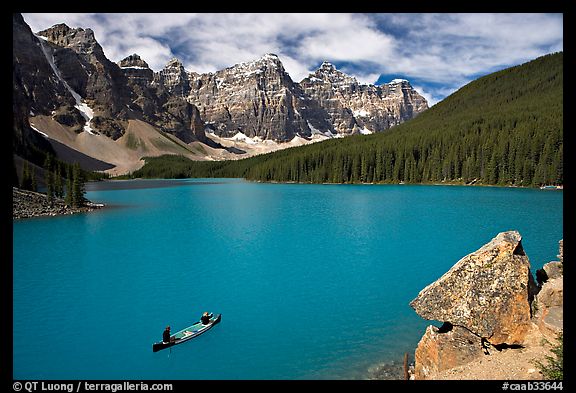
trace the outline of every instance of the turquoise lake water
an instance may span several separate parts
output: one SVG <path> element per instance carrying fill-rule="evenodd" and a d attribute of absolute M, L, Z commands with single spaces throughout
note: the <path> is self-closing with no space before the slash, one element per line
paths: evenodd
<path fill-rule="evenodd" d="M 87 199 L 108 205 L 104 210 L 71 216 L 17 220 L 13 224 L 13 379 L 363 379 L 373 365 L 401 361 L 405 352 L 412 354 L 427 325 L 439 322 L 422 320 L 408 304 L 424 287 L 437 279 L 461 258 L 481 247 L 502 231 L 519 230 L 534 272 L 558 255 L 558 242 L 563 236 L 563 192 L 512 188 L 408 185 L 312 185 L 252 183 L 237 179 L 199 179 L 191 180 L 142 180 L 88 184 Z M 167 323 L 176 331 L 196 321 L 205 310 L 223 314 L 221 323 L 202 336 L 168 350 L 152 353 L 152 343 L 160 340 Z"/>

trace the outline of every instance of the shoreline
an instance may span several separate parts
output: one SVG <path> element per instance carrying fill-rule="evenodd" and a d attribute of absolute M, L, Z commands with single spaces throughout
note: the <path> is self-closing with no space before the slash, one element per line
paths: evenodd
<path fill-rule="evenodd" d="M 175 178 L 153 177 L 124 178 L 119 176 L 103 180 L 112 182 L 117 181 L 144 180 L 175 180 L 198 179 L 240 179 L 249 182 L 267 184 L 282 184 L 323 185 L 371 185 L 375 186 L 384 185 L 418 185 L 441 186 L 457 186 L 480 187 L 511 188 L 543 190 L 554 190 L 563 191 L 563 185 L 537 186 L 524 186 L 508 184 L 487 184 L 475 182 L 465 183 L 456 181 L 452 182 L 379 182 L 375 183 L 373 182 L 341 183 L 323 182 L 319 183 L 313 182 L 287 181 L 268 180 L 268 181 L 249 179 L 242 177 L 197 177 Z"/>
<path fill-rule="evenodd" d="M 66 205 L 63 199 L 58 198 L 54 198 L 53 202 L 49 203 L 46 195 L 41 193 L 17 188 L 13 186 L 13 220 L 17 220 L 29 218 L 42 217 L 53 217 L 88 212 L 103 208 L 105 204 L 87 201 L 85 205 L 81 207 L 73 207 Z"/>

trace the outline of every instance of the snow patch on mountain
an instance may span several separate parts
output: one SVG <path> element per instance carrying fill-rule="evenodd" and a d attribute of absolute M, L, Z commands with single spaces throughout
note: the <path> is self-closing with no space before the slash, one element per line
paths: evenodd
<path fill-rule="evenodd" d="M 369 112 L 364 109 L 356 109 L 358 110 L 353 110 L 352 112 L 355 117 L 365 117 L 369 115 Z"/>
<path fill-rule="evenodd" d="M 37 132 L 46 138 L 49 138 L 49 136 L 45 133 L 42 131 L 41 131 L 35 127 L 32 123 L 30 123 L 30 127 L 35 131 Z"/>
<path fill-rule="evenodd" d="M 225 138 L 234 141 L 246 142 L 245 143 L 254 145 L 257 144 L 262 141 L 259 137 L 255 137 L 254 139 L 249 137 L 243 133 L 239 132 L 230 138 Z"/>
<path fill-rule="evenodd" d="M 388 83 L 391 84 L 400 84 L 404 82 L 409 82 L 408 80 L 404 79 L 394 79 Z"/>
<path fill-rule="evenodd" d="M 82 102 L 82 97 L 75 91 L 74 91 L 64 79 L 55 64 L 54 59 L 53 52 L 49 51 L 46 47 L 44 42 L 48 40 L 46 38 L 38 35 L 35 35 L 39 40 L 41 47 L 45 57 L 50 65 L 53 71 L 58 78 L 73 97 L 76 103 L 75 108 L 78 109 L 85 120 L 84 130 L 93 135 L 96 135 L 90 125 L 90 123 L 94 115 L 93 110 L 84 102 Z"/>
<path fill-rule="evenodd" d="M 333 135 L 329 130 L 325 132 L 322 132 L 314 127 L 307 119 L 307 124 L 311 131 L 312 136 L 317 135 L 323 135 L 330 138 L 334 137 L 334 133 Z"/>

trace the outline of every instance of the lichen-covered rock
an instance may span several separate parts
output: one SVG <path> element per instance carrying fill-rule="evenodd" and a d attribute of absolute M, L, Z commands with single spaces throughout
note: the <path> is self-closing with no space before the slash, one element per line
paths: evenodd
<path fill-rule="evenodd" d="M 559 278 L 563 276 L 563 263 L 556 261 L 552 261 L 545 264 L 542 269 L 542 274 L 541 272 L 543 282 L 547 281 L 547 280 Z"/>
<path fill-rule="evenodd" d="M 441 321 L 464 327 L 478 336 L 487 340 L 492 344 L 521 344 L 530 326 L 531 310 L 530 305 L 537 288 L 530 270 L 530 263 L 522 248 L 520 235 L 517 231 L 501 232 L 485 246 L 459 260 L 452 268 L 436 281 L 423 289 L 410 304 L 420 316 L 426 319 Z"/>
<path fill-rule="evenodd" d="M 431 374 L 456 367 L 470 362 L 484 355 L 482 345 L 481 338 L 473 334 L 466 329 L 455 325 L 445 332 L 434 326 L 430 325 L 421 339 L 415 352 L 415 379 L 419 380 L 428 378 Z"/>

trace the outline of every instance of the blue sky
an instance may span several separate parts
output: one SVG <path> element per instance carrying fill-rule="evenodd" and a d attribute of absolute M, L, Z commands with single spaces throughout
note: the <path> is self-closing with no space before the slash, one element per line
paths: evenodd
<path fill-rule="evenodd" d="M 108 59 L 116 62 L 133 53 L 139 54 L 154 71 L 159 71 L 173 57 L 179 58 L 189 72 L 212 72 L 243 62 L 255 60 L 267 53 L 276 53 L 293 80 L 298 82 L 316 69 L 324 61 L 331 62 L 340 70 L 355 77 L 362 83 L 381 84 L 396 78 L 407 79 L 433 105 L 474 79 L 498 70 L 529 61 L 542 55 L 563 50 L 563 14 L 505 13 L 467 13 L 461 14 L 439 13 L 376 14 L 318 13 L 250 13 L 151 14 L 141 13 L 77 14 L 23 13 L 24 18 L 35 33 L 58 23 L 65 23 L 71 27 L 92 28 Z"/>

